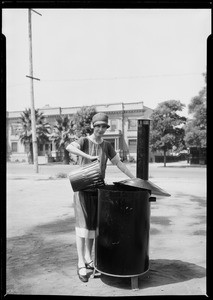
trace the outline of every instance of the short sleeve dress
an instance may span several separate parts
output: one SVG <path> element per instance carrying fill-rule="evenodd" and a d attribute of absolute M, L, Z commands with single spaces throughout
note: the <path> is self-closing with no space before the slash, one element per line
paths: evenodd
<path fill-rule="evenodd" d="M 97 225 L 97 209 L 98 193 L 97 189 L 86 190 L 82 191 L 74 192 L 74 206 L 76 225 L 75 224 L 76 235 L 85 238 L 95 238 L 95 234 Z M 104 140 L 99 144 L 95 143 L 88 137 L 81 137 L 80 139 L 72 143 L 76 147 L 86 153 L 93 156 L 99 156 L 101 174 L 105 179 L 105 172 L 107 164 L 107 160 L 109 159 L 111 160 L 116 154 L 116 152 L 110 143 Z M 92 162 L 90 160 L 82 157 L 81 156 L 79 161 L 80 165 L 84 165 Z"/>

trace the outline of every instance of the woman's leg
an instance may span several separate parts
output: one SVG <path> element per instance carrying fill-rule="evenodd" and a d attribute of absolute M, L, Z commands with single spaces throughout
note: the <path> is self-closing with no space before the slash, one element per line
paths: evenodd
<path fill-rule="evenodd" d="M 85 267 L 84 255 L 85 253 L 85 238 L 79 237 L 81 236 L 76 235 L 76 244 L 77 248 L 78 262 L 78 267 L 80 268 Z M 86 275 L 86 269 L 84 268 L 79 270 L 80 275 Z"/>
<path fill-rule="evenodd" d="M 87 263 L 90 263 L 92 260 L 92 250 L 94 239 L 92 238 L 85 238 L 85 259 Z"/>

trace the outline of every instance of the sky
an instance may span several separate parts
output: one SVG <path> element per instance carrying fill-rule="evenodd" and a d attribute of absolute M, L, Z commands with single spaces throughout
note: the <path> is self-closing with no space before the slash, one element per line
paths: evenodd
<path fill-rule="evenodd" d="M 182 114 L 188 116 L 188 105 L 193 97 L 206 85 L 202 74 L 206 72 L 207 63 L 206 59 L 207 43 L 207 38 L 211 33 L 211 9 L 35 9 L 41 16 L 32 11 L 33 76 L 41 80 L 34 80 L 34 102 L 35 108 L 42 108 L 47 105 L 51 107 L 71 107 L 125 102 L 130 103 L 143 101 L 144 105 L 154 110 L 160 102 L 171 100 L 179 100 L 186 106 Z M 29 42 L 28 9 L 3 9 L 2 16 L 2 32 L 6 37 L 6 43 L 7 96 L 6 105 L 7 111 L 21 111 L 31 107 L 30 79 L 25 76 L 30 74 L 29 67 Z"/>

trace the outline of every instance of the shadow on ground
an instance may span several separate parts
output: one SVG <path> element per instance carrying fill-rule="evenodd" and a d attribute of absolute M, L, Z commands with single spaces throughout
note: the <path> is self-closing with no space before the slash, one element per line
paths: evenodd
<path fill-rule="evenodd" d="M 70 217 L 41 225 L 35 227 L 24 235 L 13 237 L 7 239 L 7 279 L 16 277 L 16 279 L 28 276 L 35 276 L 43 273 L 45 268 L 49 272 L 56 270 L 63 270 L 64 267 L 76 265 L 77 257 L 75 244 L 75 240 L 70 237 L 74 236 L 74 232 L 75 219 Z"/>
<path fill-rule="evenodd" d="M 202 267 L 188 262 L 184 262 L 180 260 L 156 259 L 158 260 L 150 260 L 150 268 L 148 272 L 141 276 L 139 276 L 139 289 L 143 289 L 153 287 L 177 283 L 190 280 L 196 278 L 201 278 L 206 276 L 206 270 Z M 129 289 L 131 285 L 131 278 L 114 277 L 105 275 L 102 274 L 100 277 L 103 282 L 109 286 L 113 286 L 118 288 Z"/>

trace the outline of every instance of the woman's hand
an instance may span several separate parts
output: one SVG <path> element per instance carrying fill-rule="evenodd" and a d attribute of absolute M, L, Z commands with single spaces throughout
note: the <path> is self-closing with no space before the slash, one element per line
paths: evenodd
<path fill-rule="evenodd" d="M 98 160 L 99 160 L 99 156 L 94 156 L 87 154 L 79 149 L 78 148 L 77 146 L 74 146 L 71 142 L 66 148 L 67 151 L 71 152 L 71 153 L 76 155 L 79 156 L 86 158 L 92 161 L 92 162 Z"/>
<path fill-rule="evenodd" d="M 94 156 L 88 155 L 88 160 L 89 158 L 92 162 L 98 160 L 99 162 L 99 156 Z"/>

